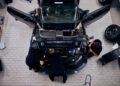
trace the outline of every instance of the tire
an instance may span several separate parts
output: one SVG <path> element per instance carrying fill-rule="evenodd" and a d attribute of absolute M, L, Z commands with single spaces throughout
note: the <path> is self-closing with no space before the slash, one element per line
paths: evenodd
<path fill-rule="evenodd" d="M 112 3 L 114 1 L 112 0 L 98 0 L 98 2 L 102 5 L 107 5 Z"/>
<path fill-rule="evenodd" d="M 106 39 L 111 42 L 117 42 L 120 38 L 120 26 L 113 24 L 109 26 L 108 26 L 105 31 L 105 35 L 104 33 Z"/>

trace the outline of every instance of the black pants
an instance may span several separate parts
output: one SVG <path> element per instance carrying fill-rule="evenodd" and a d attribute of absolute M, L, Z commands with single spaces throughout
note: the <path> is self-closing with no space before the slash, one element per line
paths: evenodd
<path fill-rule="evenodd" d="M 48 72 L 50 80 L 53 81 L 54 81 L 54 78 L 58 76 L 62 76 L 63 78 L 63 82 L 65 83 L 67 79 L 66 68 L 64 66 L 63 60 L 60 56 L 59 54 L 55 54 L 51 55 L 47 55 L 47 64 L 44 65 L 44 67 L 47 74 Z"/>
<path fill-rule="evenodd" d="M 35 49 L 30 47 L 26 60 L 26 63 L 30 70 L 31 69 L 38 69 L 40 65 L 40 61 L 39 63 L 40 60 L 43 56 L 43 51 L 39 49 Z"/>

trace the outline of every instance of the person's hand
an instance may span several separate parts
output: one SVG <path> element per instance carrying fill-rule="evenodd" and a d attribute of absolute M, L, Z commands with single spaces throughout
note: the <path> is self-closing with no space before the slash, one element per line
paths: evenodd
<path fill-rule="evenodd" d="M 40 60 L 40 65 L 44 65 L 44 61 Z"/>
<path fill-rule="evenodd" d="M 94 36 L 90 36 L 92 37 L 89 37 L 89 39 L 94 39 Z"/>
<path fill-rule="evenodd" d="M 35 11 L 35 16 L 39 16 L 39 9 L 38 7 Z"/>
<path fill-rule="evenodd" d="M 90 39 L 94 39 L 94 36 L 91 36 Z"/>

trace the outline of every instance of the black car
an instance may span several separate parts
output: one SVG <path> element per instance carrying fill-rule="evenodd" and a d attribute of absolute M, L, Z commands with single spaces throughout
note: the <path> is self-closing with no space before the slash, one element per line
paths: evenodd
<path fill-rule="evenodd" d="M 87 62 L 87 58 L 88 48 L 87 50 L 88 37 L 85 30 L 84 25 L 86 25 L 91 22 L 91 21 L 96 19 L 99 17 L 101 17 L 101 15 L 106 13 L 109 11 L 110 7 L 109 5 L 105 6 L 90 13 L 89 14 L 88 10 L 83 10 L 79 8 L 79 1 L 77 0 L 38 0 L 38 4 L 39 6 L 37 16 L 34 14 L 36 14 L 36 10 L 29 13 L 25 13 L 13 7 L 8 7 L 7 9 L 10 14 L 15 17 L 15 19 L 23 22 L 27 24 L 27 25 L 34 26 L 33 34 L 32 34 L 30 46 L 31 47 L 35 49 L 42 49 L 44 52 L 44 56 L 48 55 L 49 53 L 45 52 L 52 48 L 53 49 L 57 52 L 63 60 L 64 65 L 67 70 L 67 73 L 71 71 L 74 71 L 84 66 Z"/>

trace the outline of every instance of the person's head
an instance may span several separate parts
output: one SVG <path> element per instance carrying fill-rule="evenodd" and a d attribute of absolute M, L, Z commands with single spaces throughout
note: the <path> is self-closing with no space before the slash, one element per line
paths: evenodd
<path fill-rule="evenodd" d="M 91 46 L 91 48 L 93 51 L 100 50 L 102 47 L 102 43 L 99 39 L 95 39 L 97 40 L 94 40 Z"/>
<path fill-rule="evenodd" d="M 53 48 L 49 48 L 48 51 L 49 54 L 54 54 L 55 53 L 55 49 Z"/>

